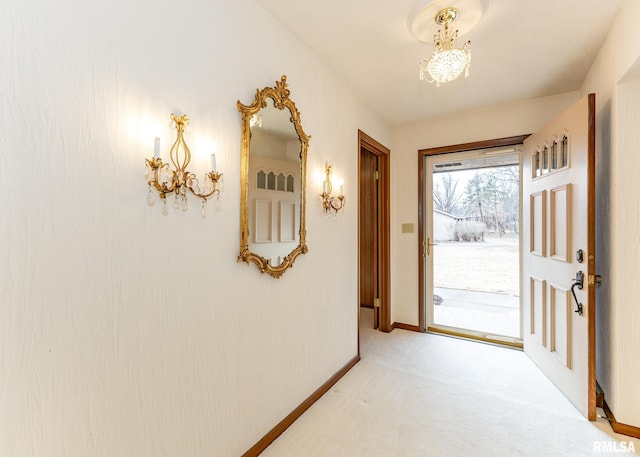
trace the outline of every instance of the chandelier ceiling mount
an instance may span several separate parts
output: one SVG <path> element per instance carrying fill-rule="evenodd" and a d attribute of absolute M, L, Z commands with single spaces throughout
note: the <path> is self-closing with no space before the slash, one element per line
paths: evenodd
<path fill-rule="evenodd" d="M 435 17 L 435 21 L 437 24 L 447 26 L 457 19 L 459 12 L 456 8 L 452 7 L 448 7 L 441 10 L 437 13 Z"/>

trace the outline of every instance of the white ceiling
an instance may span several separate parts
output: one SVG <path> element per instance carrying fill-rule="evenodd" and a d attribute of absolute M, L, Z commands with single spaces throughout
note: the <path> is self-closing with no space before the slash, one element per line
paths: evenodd
<path fill-rule="evenodd" d="M 418 42 L 409 30 L 408 17 L 419 7 L 436 0 L 257 0 L 283 24 L 304 42 L 351 85 L 357 94 L 383 118 L 395 126 L 427 119 L 573 91 L 579 88 L 611 27 L 623 0 L 484 0 L 484 13 L 479 23 L 459 41 L 472 41 L 472 61 L 470 76 L 438 87 L 418 79 L 418 63 L 431 55 L 432 45 Z"/>

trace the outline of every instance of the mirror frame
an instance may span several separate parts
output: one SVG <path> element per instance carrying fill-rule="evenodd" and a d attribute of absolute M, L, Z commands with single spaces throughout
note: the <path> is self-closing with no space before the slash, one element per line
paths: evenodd
<path fill-rule="evenodd" d="M 242 116 L 241 169 L 240 252 L 237 261 L 254 262 L 259 268 L 262 273 L 266 273 L 275 278 L 280 278 L 288 268 L 292 267 L 295 260 L 300 254 L 308 253 L 308 248 L 306 244 L 306 176 L 308 144 L 311 137 L 304 132 L 301 125 L 300 114 L 294 102 L 289 98 L 290 92 L 284 74 L 279 81 L 275 81 L 275 87 L 266 87 L 261 90 L 257 89 L 254 101 L 251 105 L 244 105 L 238 99 L 236 105 Z M 272 266 L 267 259 L 249 250 L 249 228 L 248 224 L 249 206 L 249 168 L 251 136 L 250 119 L 262 109 L 267 107 L 267 98 L 273 99 L 275 108 L 282 110 L 288 109 L 291 115 L 290 119 L 295 129 L 301 143 L 300 161 L 301 171 L 301 182 L 299 242 L 298 246 L 291 251 L 278 266 Z"/>

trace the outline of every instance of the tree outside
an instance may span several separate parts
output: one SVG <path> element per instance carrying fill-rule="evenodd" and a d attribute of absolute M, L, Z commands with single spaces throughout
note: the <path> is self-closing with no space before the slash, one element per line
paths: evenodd
<path fill-rule="evenodd" d="M 433 200 L 435 209 L 448 213 L 456 217 L 461 222 L 474 222 L 480 224 L 475 226 L 468 224 L 460 228 L 475 230 L 479 226 L 500 236 L 509 233 L 518 233 L 519 223 L 519 166 L 505 166 L 472 170 L 456 171 L 434 174 Z M 460 230 L 458 240 L 479 240 L 474 235 L 462 236 L 466 231 Z"/>
<path fill-rule="evenodd" d="M 450 242 L 443 239 L 433 251 L 434 318 L 434 324 L 518 338 L 520 334 L 519 287 L 519 166 L 514 165 L 434 173 L 433 198 L 434 209 L 452 215 L 455 219 Z"/>

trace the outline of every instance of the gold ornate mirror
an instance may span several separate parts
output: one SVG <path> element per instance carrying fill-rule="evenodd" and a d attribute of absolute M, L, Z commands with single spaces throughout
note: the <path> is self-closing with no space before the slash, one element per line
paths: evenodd
<path fill-rule="evenodd" d="M 309 138 L 302 129 L 299 112 L 291 99 L 285 75 L 275 86 L 256 91 L 255 99 L 251 105 L 244 105 L 238 100 L 236 105 L 242 116 L 241 197 L 240 220 L 240 253 L 237 261 L 255 262 L 260 270 L 278 279 L 293 264 L 297 256 L 308 251 L 306 244 L 305 203 L 306 161 Z"/>

